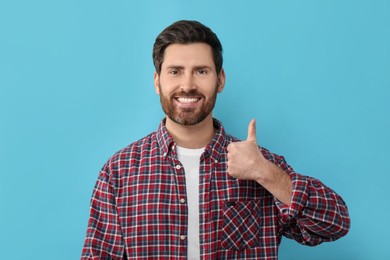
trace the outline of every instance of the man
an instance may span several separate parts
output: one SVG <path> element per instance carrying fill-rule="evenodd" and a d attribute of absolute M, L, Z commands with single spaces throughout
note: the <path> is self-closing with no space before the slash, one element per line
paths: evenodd
<path fill-rule="evenodd" d="M 257 145 L 254 119 L 249 123 L 247 140 L 241 141 L 225 133 L 222 124 L 211 116 L 217 94 L 223 90 L 225 82 L 225 73 L 222 67 L 222 47 L 216 35 L 207 27 L 195 21 L 178 21 L 161 32 L 154 45 L 153 58 L 155 67 L 154 82 L 156 92 L 160 97 L 162 107 L 166 115 L 157 131 L 123 149 L 110 158 L 101 171 L 91 199 L 91 213 L 81 259 L 278 259 L 278 247 L 283 235 L 300 243 L 313 246 L 325 241 L 333 241 L 345 235 L 348 231 L 350 223 L 347 208 L 341 197 L 316 179 L 298 174 L 282 158 Z"/>

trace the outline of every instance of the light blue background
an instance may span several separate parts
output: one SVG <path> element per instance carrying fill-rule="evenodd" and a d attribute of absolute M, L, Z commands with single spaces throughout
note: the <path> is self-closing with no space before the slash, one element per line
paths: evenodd
<path fill-rule="evenodd" d="M 312 248 L 284 239 L 280 249 L 280 259 L 390 259 L 389 197 L 390 95 L 390 1 L 335 1 L 145 1 L 54 1 L 0 0 L 0 217 L 0 259 L 79 259 L 89 214 L 89 201 L 98 172 L 109 156 L 121 148 L 155 130 L 163 116 L 158 98 L 153 89 L 153 68 L 151 54 L 154 39 L 161 30 L 178 19 L 197 19 L 209 26 L 219 35 L 223 45 L 227 83 L 224 92 L 219 95 L 214 116 L 223 121 L 228 132 L 241 138 L 246 138 L 247 125 L 252 117 L 257 118 L 258 139 L 260 144 L 285 157 L 298 172 L 319 178 L 342 195 L 349 207 L 353 225 L 346 238 Z"/>

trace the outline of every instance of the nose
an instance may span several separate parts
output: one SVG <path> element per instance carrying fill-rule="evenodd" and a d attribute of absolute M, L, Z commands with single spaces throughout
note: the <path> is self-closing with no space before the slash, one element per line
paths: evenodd
<path fill-rule="evenodd" d="M 182 78 L 180 85 L 180 89 L 183 91 L 187 92 L 191 90 L 196 88 L 196 84 L 195 82 L 194 75 L 191 73 L 185 73 Z"/>

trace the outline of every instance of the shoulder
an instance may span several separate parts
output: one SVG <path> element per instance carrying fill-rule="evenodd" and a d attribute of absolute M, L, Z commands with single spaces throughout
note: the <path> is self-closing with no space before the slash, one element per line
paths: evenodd
<path fill-rule="evenodd" d="M 133 164 L 140 160 L 144 157 L 153 152 L 157 149 L 158 145 L 157 143 L 156 132 L 153 132 L 148 135 L 132 143 L 118 151 L 109 158 L 105 165 L 105 167 L 112 170 L 124 167 L 127 165 Z"/>

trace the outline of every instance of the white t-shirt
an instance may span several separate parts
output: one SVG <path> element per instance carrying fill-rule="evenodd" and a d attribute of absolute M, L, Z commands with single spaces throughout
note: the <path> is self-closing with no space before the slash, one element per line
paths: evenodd
<path fill-rule="evenodd" d="M 200 157 L 204 151 L 204 148 L 198 149 L 190 149 L 177 146 L 177 153 L 179 161 L 181 162 L 184 168 L 186 180 L 187 199 L 188 213 L 188 232 L 187 236 L 188 242 L 188 250 L 187 254 L 189 259 L 200 259 L 199 229 L 199 175 Z"/>

